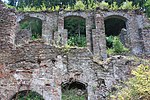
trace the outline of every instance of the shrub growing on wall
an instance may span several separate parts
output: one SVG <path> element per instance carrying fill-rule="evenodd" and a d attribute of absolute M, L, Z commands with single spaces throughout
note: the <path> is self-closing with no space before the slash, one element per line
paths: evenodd
<path fill-rule="evenodd" d="M 118 37 L 114 37 L 113 44 L 113 46 L 114 52 L 119 53 L 123 52 L 124 47 L 119 38 Z"/>
<path fill-rule="evenodd" d="M 118 92 L 116 95 L 117 96 L 112 95 L 110 100 L 149 100 L 150 98 L 150 67 L 149 65 L 145 66 L 144 65 L 140 65 L 137 69 L 132 71 L 132 75 L 134 75 L 134 77 L 129 79 L 128 83 L 127 81 L 126 84 L 127 86 L 119 91 Z"/>
<path fill-rule="evenodd" d="M 11 100 L 44 100 L 42 96 L 36 92 L 27 90 L 26 91 L 22 91 L 16 94 Z"/>
<path fill-rule="evenodd" d="M 74 10 L 84 10 L 85 8 L 85 6 L 81 0 L 78 0 L 74 6 Z"/>
<path fill-rule="evenodd" d="M 108 9 L 109 8 L 109 4 L 107 2 L 103 1 L 98 4 L 101 9 Z"/>
<path fill-rule="evenodd" d="M 149 17 L 150 17 L 150 0 L 147 0 L 145 4 L 146 8 L 146 12 Z"/>
<path fill-rule="evenodd" d="M 114 36 L 108 36 L 110 37 L 106 37 L 107 48 L 107 52 L 109 55 L 114 54 L 118 54 L 125 53 L 129 52 L 129 49 L 125 47 L 124 46 L 121 42 L 119 38 L 120 37 Z"/>

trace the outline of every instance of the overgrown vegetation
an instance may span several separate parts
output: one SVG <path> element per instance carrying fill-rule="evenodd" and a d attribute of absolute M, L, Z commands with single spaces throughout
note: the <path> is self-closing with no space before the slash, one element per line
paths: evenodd
<path fill-rule="evenodd" d="M 83 35 L 79 36 L 77 35 L 73 35 L 75 36 L 70 36 L 70 38 L 68 40 L 68 45 L 72 46 L 85 47 L 86 45 L 86 37 Z"/>
<path fill-rule="evenodd" d="M 112 95 L 111 94 L 110 100 L 149 100 L 150 96 L 150 66 L 148 65 L 140 65 L 137 69 L 132 71 L 132 75 L 135 77 L 130 78 L 129 81 L 125 83 L 126 85 L 127 86 L 121 89 L 117 89 L 119 90 L 116 94 Z"/>
<path fill-rule="evenodd" d="M 147 0 L 145 4 L 146 10 L 147 15 L 150 17 L 150 0 Z"/>
<path fill-rule="evenodd" d="M 87 91 L 85 85 L 79 82 L 78 82 L 74 81 L 76 82 L 71 82 L 63 84 L 62 82 L 62 100 L 87 100 Z"/>
<path fill-rule="evenodd" d="M 32 1 L 26 1 L 26 0 L 18 3 L 18 5 L 15 1 L 15 4 L 11 4 L 17 7 L 18 11 L 24 11 L 22 12 L 31 11 L 37 12 L 42 11 L 57 11 L 61 8 L 63 8 L 68 11 L 69 10 L 95 10 L 97 8 L 103 9 L 120 10 L 131 10 L 138 9 L 140 8 L 138 3 L 134 3 L 134 5 L 132 1 L 130 1 L 126 0 L 126 1 L 121 3 L 121 4 L 117 2 L 107 2 L 103 1 L 99 2 L 94 0 L 88 0 L 82 1 L 84 0 L 71 1 L 73 0 L 67 2 L 70 2 L 68 3 L 66 2 L 68 1 L 55 1 L 55 0 L 52 2 L 53 1 L 49 1 L 48 0 L 49 4 L 45 1 L 41 2 L 40 0 L 39 2 L 32 0 L 34 1 L 30 0 Z"/>
<path fill-rule="evenodd" d="M 35 92 L 29 91 L 23 91 L 18 93 L 11 99 L 14 100 L 44 100 L 42 96 Z"/>
<path fill-rule="evenodd" d="M 121 42 L 119 38 L 120 37 L 114 36 L 108 36 L 110 37 L 106 37 L 107 50 L 107 54 L 111 55 L 112 54 L 118 54 L 125 53 L 129 52 L 129 49 L 125 47 L 124 46 Z"/>
<path fill-rule="evenodd" d="M 80 92 L 76 89 L 69 89 L 71 90 L 67 90 L 62 93 L 62 100 L 86 100 L 87 94 L 83 94 L 83 95 L 77 93 Z"/>
<path fill-rule="evenodd" d="M 81 18 L 76 16 L 72 16 L 64 19 L 66 20 L 64 21 L 65 25 L 64 28 L 68 30 L 68 45 L 72 46 L 85 47 L 86 45 L 86 24 L 85 26 L 86 23 L 84 18 Z"/>

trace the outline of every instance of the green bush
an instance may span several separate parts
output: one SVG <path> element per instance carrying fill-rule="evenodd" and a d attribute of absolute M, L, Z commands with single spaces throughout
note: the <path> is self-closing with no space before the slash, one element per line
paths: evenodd
<path fill-rule="evenodd" d="M 121 42 L 119 38 L 118 37 L 114 37 L 113 44 L 113 48 L 115 53 L 120 53 L 127 52 L 125 53 L 129 52 L 129 49 L 125 47 L 124 46 Z"/>
<path fill-rule="evenodd" d="M 106 38 L 106 42 L 107 48 L 109 48 L 113 47 L 114 36 L 109 36 L 107 37 Z"/>
<path fill-rule="evenodd" d="M 137 69 L 132 71 L 132 75 L 134 75 L 134 77 L 130 78 L 129 81 L 125 83 L 126 85 L 127 86 L 123 88 L 119 91 L 118 92 L 116 95 L 112 95 L 110 96 L 110 100 L 149 100 L 150 98 L 150 67 L 149 65 L 145 66 L 144 65 L 140 65 Z"/>
<path fill-rule="evenodd" d="M 70 11 L 71 10 L 71 6 L 68 4 L 66 8 L 65 6 L 65 10 L 67 11 Z"/>
<path fill-rule="evenodd" d="M 119 5 L 118 7 L 117 2 L 113 2 L 113 4 L 111 4 L 110 9 L 113 10 L 118 10 L 119 9 Z"/>
<path fill-rule="evenodd" d="M 101 9 L 108 9 L 109 8 L 109 4 L 107 2 L 103 1 L 98 4 Z"/>
<path fill-rule="evenodd" d="M 147 0 L 145 4 L 146 8 L 146 12 L 149 18 L 150 16 L 150 0 Z"/>
<path fill-rule="evenodd" d="M 86 94 L 80 95 L 77 94 L 77 89 L 69 89 L 71 90 L 67 90 L 62 93 L 62 100 L 86 100 Z"/>
<path fill-rule="evenodd" d="M 107 54 L 111 55 L 112 54 L 118 54 L 125 53 L 129 52 L 129 49 L 125 47 L 124 46 L 121 42 L 119 38 L 120 37 L 114 36 L 108 36 L 110 37 L 106 37 L 107 50 Z"/>
<path fill-rule="evenodd" d="M 130 10 L 138 9 L 140 8 L 138 3 L 138 5 L 133 5 L 132 1 L 131 1 L 125 0 L 127 1 L 123 2 L 121 6 L 119 8 L 119 5 L 117 5 L 117 2 L 113 2 L 110 6 L 109 3 L 104 1 L 100 2 L 97 1 L 96 3 L 95 0 L 89 0 L 85 1 L 88 3 L 84 4 L 85 2 L 83 4 L 83 0 L 77 0 L 75 4 L 69 5 L 70 4 L 66 5 L 63 5 L 63 9 L 64 7 L 66 11 L 75 10 L 92 10 L 97 8 L 98 7 L 102 8 L 100 9 L 104 9 L 119 10 L 117 9 Z M 42 5 L 38 6 L 26 6 L 22 5 L 21 7 L 17 7 L 18 12 L 19 11 L 26 12 L 32 11 L 36 12 L 49 10 L 47 11 L 58 11 L 60 9 L 60 5 L 46 6 L 46 4 L 42 3 Z M 150 12 L 149 9 L 150 9 L 149 6 L 149 0 L 146 1 L 148 2 L 144 5 L 147 7 L 147 10 L 145 11 Z"/>
<path fill-rule="evenodd" d="M 13 97 L 12 99 L 15 100 L 44 100 L 42 96 L 35 92 L 31 91 L 23 91 L 21 92 L 20 92 Z"/>
<path fill-rule="evenodd" d="M 78 0 L 74 6 L 74 10 L 85 10 L 85 6 L 83 2 L 80 0 Z"/>
<path fill-rule="evenodd" d="M 69 38 L 67 43 L 68 43 L 69 46 L 73 46 L 84 47 L 86 46 L 86 37 L 83 35 L 80 36 L 80 37 L 77 35 L 72 35 L 74 36 L 70 36 L 70 38 Z"/>
<path fill-rule="evenodd" d="M 124 47 L 119 38 L 118 37 L 114 37 L 113 44 L 113 46 L 114 52 L 119 53 L 123 52 L 124 48 Z"/>
<path fill-rule="evenodd" d="M 130 10 L 139 9 L 139 5 L 133 5 L 133 2 L 131 1 L 126 0 L 126 2 L 122 2 L 124 3 L 120 6 L 120 9 L 126 10 Z"/>

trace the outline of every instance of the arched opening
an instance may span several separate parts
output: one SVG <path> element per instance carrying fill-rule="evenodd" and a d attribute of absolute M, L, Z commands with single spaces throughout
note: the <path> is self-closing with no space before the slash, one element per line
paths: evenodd
<path fill-rule="evenodd" d="M 19 22 L 20 26 L 20 29 L 25 29 L 29 30 L 32 34 L 32 39 L 34 39 L 32 40 L 37 39 L 42 37 L 42 20 L 38 18 L 32 17 L 26 17 L 26 18 L 22 20 Z"/>
<path fill-rule="evenodd" d="M 75 81 L 74 82 L 64 83 L 62 83 L 62 100 L 87 100 L 88 96 L 87 92 L 87 88 L 86 90 L 87 86 L 85 84 Z"/>
<path fill-rule="evenodd" d="M 85 18 L 84 18 L 77 16 L 67 16 L 69 17 L 65 17 L 64 22 L 64 28 L 68 30 L 68 43 L 67 41 L 68 45 L 72 46 L 85 47 L 86 45 L 86 22 Z"/>
<path fill-rule="evenodd" d="M 106 17 L 104 21 L 105 26 L 105 30 L 106 40 L 107 50 L 113 50 L 117 53 L 125 52 L 124 51 L 123 49 L 125 49 L 125 51 L 128 50 L 124 48 L 126 40 L 127 35 L 126 24 L 127 19 L 123 17 L 119 16 L 108 16 L 110 17 Z"/>
<path fill-rule="evenodd" d="M 104 21 L 105 25 L 105 32 L 106 36 L 110 36 L 110 35 L 114 36 L 118 36 L 123 28 L 127 29 L 126 28 L 126 19 L 122 17 L 118 16 L 110 16 L 104 19 L 106 20 Z"/>
<path fill-rule="evenodd" d="M 44 100 L 44 99 L 41 95 L 36 92 L 28 90 L 23 90 L 25 91 L 21 91 L 15 94 L 10 100 Z"/>

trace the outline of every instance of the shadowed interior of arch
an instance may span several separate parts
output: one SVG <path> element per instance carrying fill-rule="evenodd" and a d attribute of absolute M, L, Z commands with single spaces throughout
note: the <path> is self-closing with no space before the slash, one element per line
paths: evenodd
<path fill-rule="evenodd" d="M 23 90 L 25 91 L 21 91 L 15 94 L 10 100 L 44 100 L 44 99 L 41 95 L 36 92 L 29 90 Z"/>
<path fill-rule="evenodd" d="M 115 17 L 117 18 L 114 17 L 110 18 L 112 17 L 105 19 L 104 24 L 105 22 L 105 32 L 106 36 L 110 36 L 110 35 L 114 36 L 118 36 L 120 33 L 122 28 L 125 28 L 126 30 L 126 21 L 122 20 L 124 19 L 119 18 Z"/>
<path fill-rule="evenodd" d="M 86 45 L 86 23 L 85 18 L 84 18 L 77 16 L 67 16 L 69 17 L 65 17 L 64 20 L 64 28 L 68 30 L 68 45 L 72 46 L 85 47 Z"/>
<path fill-rule="evenodd" d="M 85 84 L 75 81 L 76 82 L 71 82 L 63 84 L 62 82 L 62 100 L 87 100 L 87 94 L 88 96 L 87 91 L 87 86 Z"/>

